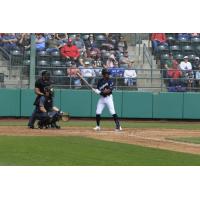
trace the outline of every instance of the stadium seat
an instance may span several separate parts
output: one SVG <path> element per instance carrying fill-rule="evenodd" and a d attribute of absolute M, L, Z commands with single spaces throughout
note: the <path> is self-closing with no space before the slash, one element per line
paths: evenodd
<path fill-rule="evenodd" d="M 41 60 L 37 62 L 37 66 L 49 66 L 49 62 L 45 60 Z"/>
<path fill-rule="evenodd" d="M 23 63 L 25 66 L 30 66 L 30 60 L 24 60 Z"/>
<path fill-rule="evenodd" d="M 176 40 L 175 39 L 173 36 L 168 36 L 167 38 L 167 42 L 170 46 L 175 45 Z"/>
<path fill-rule="evenodd" d="M 169 58 L 169 54 L 161 54 L 161 55 L 160 59 L 163 60 L 168 60 Z"/>
<path fill-rule="evenodd" d="M 182 37 L 178 39 L 178 44 L 181 46 L 189 45 L 190 44 L 190 40 L 189 40 L 186 38 L 184 37 Z"/>
<path fill-rule="evenodd" d="M 192 46 L 188 45 L 184 46 L 182 48 L 182 54 L 185 55 L 193 54 L 194 52 L 194 50 Z"/>
<path fill-rule="evenodd" d="M 173 55 L 178 54 L 182 52 L 179 45 L 172 45 L 174 46 L 170 46 L 170 51 Z"/>
<path fill-rule="evenodd" d="M 14 66 L 21 66 L 23 63 L 23 54 L 18 50 L 14 50 L 10 52 L 11 54 L 11 65 Z"/>
<path fill-rule="evenodd" d="M 192 54 L 188 55 L 188 58 L 191 63 L 193 63 L 195 60 L 196 55 Z"/>
<path fill-rule="evenodd" d="M 175 56 L 174 54 L 174 59 L 175 59 L 179 62 L 184 59 L 182 58 L 185 57 L 181 54 L 176 54 Z"/>
<path fill-rule="evenodd" d="M 199 44 L 200 46 L 200 38 L 198 37 L 194 37 L 192 38 L 191 39 L 191 45 L 194 47 L 198 46 Z"/>
<path fill-rule="evenodd" d="M 58 70 L 53 70 L 52 77 L 53 84 L 63 86 L 61 85 L 66 85 L 66 79 L 64 71 L 61 69 L 56 69 Z"/>
<path fill-rule="evenodd" d="M 105 41 L 106 39 L 104 35 L 97 35 L 95 39 L 98 41 Z"/>
<path fill-rule="evenodd" d="M 195 52 L 199 57 L 200 55 L 200 45 L 199 45 L 195 47 Z"/>
<path fill-rule="evenodd" d="M 50 58 L 49 54 L 45 51 L 41 51 L 37 52 L 37 61 L 44 60 L 48 61 L 49 63 L 50 59 Z"/>
<path fill-rule="evenodd" d="M 89 34 L 85 34 L 80 37 L 85 41 L 88 40 L 89 36 Z"/>
<path fill-rule="evenodd" d="M 51 64 L 52 67 L 58 67 L 62 66 L 62 65 L 61 61 L 52 61 Z"/>
<path fill-rule="evenodd" d="M 168 47 L 167 47 L 164 45 L 159 45 L 156 50 L 156 55 L 155 53 L 156 59 L 156 63 L 158 59 L 159 61 L 161 54 L 164 54 L 169 53 L 169 51 Z"/>

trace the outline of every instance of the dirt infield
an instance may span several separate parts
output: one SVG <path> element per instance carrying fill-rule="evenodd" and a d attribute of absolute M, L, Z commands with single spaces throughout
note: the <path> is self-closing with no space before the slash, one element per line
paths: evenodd
<path fill-rule="evenodd" d="M 196 154 L 200 154 L 200 144 L 192 144 L 168 140 L 167 138 L 180 137 L 200 137 L 200 131 L 194 131 L 171 129 L 149 129 L 126 128 L 121 132 L 116 132 L 112 129 L 106 128 L 99 132 L 95 132 L 90 128 L 65 127 L 59 130 L 51 129 L 29 129 L 24 126 L 0 126 L 0 135 L 24 136 L 81 136 L 93 138 L 107 141 L 111 141 L 139 145 L 147 147 L 152 147 L 156 148 L 176 151 Z"/>

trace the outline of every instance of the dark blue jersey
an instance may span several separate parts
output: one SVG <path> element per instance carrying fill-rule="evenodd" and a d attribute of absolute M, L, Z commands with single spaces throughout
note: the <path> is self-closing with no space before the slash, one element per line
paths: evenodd
<path fill-rule="evenodd" d="M 110 79 L 105 79 L 103 78 L 99 80 L 97 85 L 97 89 L 101 91 L 100 95 L 104 96 L 105 97 L 111 94 L 112 94 L 112 92 L 114 84 L 112 80 Z M 103 94 L 103 91 L 106 89 L 110 89 L 110 93 L 108 94 Z"/>
<path fill-rule="evenodd" d="M 40 108 L 39 110 L 40 107 L 44 107 L 47 111 L 48 112 L 52 110 L 53 106 L 53 99 L 45 96 L 40 96 L 39 98 L 38 105 L 37 103 L 36 108 L 37 112 L 40 112 Z"/>

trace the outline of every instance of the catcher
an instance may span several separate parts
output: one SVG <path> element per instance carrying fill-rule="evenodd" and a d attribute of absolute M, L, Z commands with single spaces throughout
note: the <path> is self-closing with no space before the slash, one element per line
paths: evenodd
<path fill-rule="evenodd" d="M 58 109 L 57 107 L 53 106 L 53 102 L 54 92 L 53 88 L 49 86 L 48 86 L 44 88 L 44 95 L 42 96 L 40 96 L 39 101 L 37 101 L 35 110 L 36 114 L 36 119 L 38 119 L 38 126 L 40 129 L 45 128 L 53 128 L 60 129 L 60 127 L 57 123 L 62 117 L 63 116 L 63 112 Z"/>

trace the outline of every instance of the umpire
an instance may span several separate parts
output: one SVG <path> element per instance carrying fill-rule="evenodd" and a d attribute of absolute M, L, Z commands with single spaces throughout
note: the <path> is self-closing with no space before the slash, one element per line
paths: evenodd
<path fill-rule="evenodd" d="M 50 79 L 50 75 L 49 71 L 45 70 L 43 71 L 42 72 L 41 77 L 37 80 L 36 80 L 35 84 L 35 88 L 34 90 L 36 95 L 37 95 L 33 105 L 37 105 L 40 97 L 44 95 L 44 88 L 51 85 Z M 34 125 L 36 118 L 36 111 L 34 108 L 34 110 L 30 118 L 29 117 L 28 127 L 32 129 L 34 129 Z"/>

